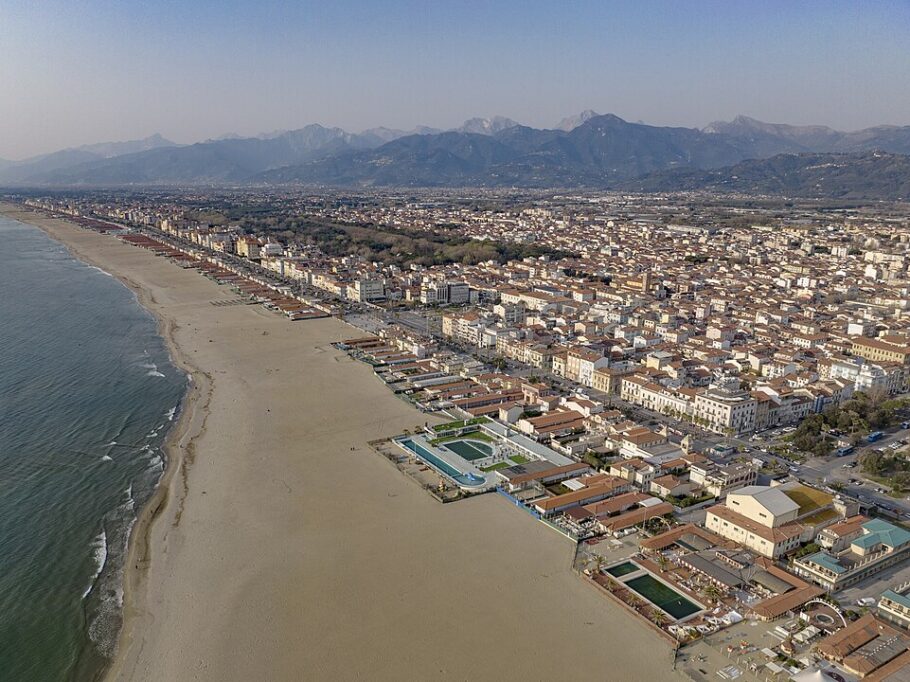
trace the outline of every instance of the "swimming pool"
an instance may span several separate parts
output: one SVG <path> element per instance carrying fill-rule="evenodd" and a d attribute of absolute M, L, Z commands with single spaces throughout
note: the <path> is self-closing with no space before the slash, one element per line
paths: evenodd
<path fill-rule="evenodd" d="M 413 452 L 422 460 L 431 466 L 452 479 L 460 485 L 466 487 L 478 487 L 486 483 L 486 479 L 478 476 L 470 472 L 466 474 L 459 471 L 457 469 L 435 455 L 427 449 L 410 439 L 406 439 L 397 441 L 400 445 Z"/>
<path fill-rule="evenodd" d="M 607 573 L 615 577 L 619 577 L 641 570 L 639 566 L 629 561 L 627 561 L 620 564 L 610 567 L 606 569 Z"/>
<path fill-rule="evenodd" d="M 442 446 L 468 461 L 473 461 L 489 457 L 494 454 L 494 450 L 492 446 L 479 440 L 468 438 L 445 442 Z"/>
<path fill-rule="evenodd" d="M 684 597 L 678 592 L 649 574 L 646 574 L 629 580 L 624 584 L 651 603 L 669 614 L 677 620 L 684 618 L 702 610 L 702 608 Z"/>

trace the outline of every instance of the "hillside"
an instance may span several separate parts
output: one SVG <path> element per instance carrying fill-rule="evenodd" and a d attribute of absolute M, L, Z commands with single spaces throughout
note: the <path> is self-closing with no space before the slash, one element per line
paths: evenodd
<path fill-rule="evenodd" d="M 856 198 L 889 200 L 910 199 L 910 156 L 880 152 L 861 152 L 838 154 L 784 154 L 761 160 L 747 160 L 733 166 L 705 171 L 691 169 L 657 172 L 622 184 L 617 187 L 629 191 L 652 192 L 695 191 L 728 192 L 788 196 L 792 197 L 852 199 Z"/>
<path fill-rule="evenodd" d="M 244 138 L 232 135 L 180 147 L 157 136 L 140 141 L 81 147 L 18 162 L 0 162 L 0 184 L 42 186 L 114 186 L 226 184 L 295 184 L 329 186 L 463 186 L 542 188 L 569 187 L 606 189 L 631 185 L 642 187 L 741 185 L 712 171 L 783 154 L 864 153 L 875 149 L 894 154 L 910 154 L 910 127 L 880 126 L 847 133 L 824 127 L 766 123 L 742 116 L 699 129 L 630 123 L 614 115 L 586 111 L 562 121 L 556 129 L 535 129 L 501 116 L 469 119 L 460 127 L 444 132 L 420 126 L 408 132 L 387 128 L 372 128 L 358 134 L 314 124 L 300 129 Z M 835 192 L 845 196 L 872 192 L 885 196 L 887 186 L 901 186 L 885 179 L 878 188 L 865 184 L 861 173 L 842 168 L 838 173 L 839 185 L 828 176 L 818 192 Z M 756 178 L 755 188 L 771 182 Z M 836 163 L 852 163 L 849 156 Z"/>

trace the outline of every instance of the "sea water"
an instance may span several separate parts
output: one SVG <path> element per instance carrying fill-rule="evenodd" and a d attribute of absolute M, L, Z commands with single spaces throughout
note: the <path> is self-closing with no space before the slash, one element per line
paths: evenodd
<path fill-rule="evenodd" d="M 133 293 L 107 273 L 76 260 L 64 247 L 36 228 L 0 217 L 0 679 L 17 681 L 96 680 L 114 652 L 121 623 L 123 565 L 128 536 L 138 511 L 154 490 L 164 469 L 163 441 L 176 418 L 187 377 L 171 364 L 153 317 L 139 305 Z"/>

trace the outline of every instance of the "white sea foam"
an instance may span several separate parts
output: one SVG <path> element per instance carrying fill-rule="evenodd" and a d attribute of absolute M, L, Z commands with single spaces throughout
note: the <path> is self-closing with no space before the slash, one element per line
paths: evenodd
<path fill-rule="evenodd" d="M 117 442 L 115 439 L 114 441 L 112 441 L 107 444 L 106 443 L 106 447 L 111 447 L 119 444 Z"/>
<path fill-rule="evenodd" d="M 164 374 L 156 370 L 152 370 L 147 373 L 147 376 L 150 376 L 164 378 L 165 376 Z"/>
<path fill-rule="evenodd" d="M 94 587 L 97 580 L 103 570 L 107 560 L 107 537 L 103 528 L 97 537 L 92 541 L 92 554 L 96 567 L 89 584 L 82 596 L 83 599 L 89 595 Z"/>
<path fill-rule="evenodd" d="M 109 277 L 113 277 L 114 276 L 110 273 L 96 266 L 88 266 L 95 270 Z"/>
<path fill-rule="evenodd" d="M 177 406 L 174 406 L 174 407 L 167 411 L 166 416 L 168 420 L 169 421 L 173 421 L 174 418 L 177 410 Z"/>
<path fill-rule="evenodd" d="M 104 462 L 113 461 L 113 458 L 108 455 L 104 455 L 103 457 L 102 455 L 101 461 L 106 461 Z"/>

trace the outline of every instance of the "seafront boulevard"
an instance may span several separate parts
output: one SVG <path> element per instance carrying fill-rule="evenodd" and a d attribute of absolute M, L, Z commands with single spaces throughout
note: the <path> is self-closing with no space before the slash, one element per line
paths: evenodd
<path fill-rule="evenodd" d="M 333 318 L 293 323 L 258 306 L 212 304 L 226 299 L 226 290 L 207 278 L 113 237 L 4 206 L 5 215 L 39 226 L 75 253 L 126 282 L 159 319 L 177 362 L 194 374 L 194 396 L 173 445 L 169 474 L 148 524 L 137 524 L 133 544 L 138 562 L 130 566 L 122 643 L 110 676 L 115 679 L 405 679 L 422 669 L 424 679 L 559 679 L 571 660 L 573 678 L 645 680 L 670 679 L 671 653 L 648 627 L 592 592 L 571 572 L 572 545 L 497 495 L 486 495 L 451 505 L 439 505 L 367 449 L 369 441 L 402 433 L 426 421 L 426 416 L 394 397 L 365 367 L 331 346 L 353 330 Z"/>

